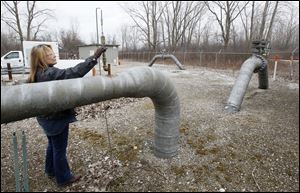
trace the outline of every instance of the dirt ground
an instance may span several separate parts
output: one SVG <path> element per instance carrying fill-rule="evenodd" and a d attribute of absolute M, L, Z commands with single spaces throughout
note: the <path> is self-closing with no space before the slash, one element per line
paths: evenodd
<path fill-rule="evenodd" d="M 84 175 L 80 182 L 60 189 L 55 183 L 44 175 L 44 158 L 47 140 L 42 130 L 38 125 L 35 118 L 28 119 L 1 125 L 1 191 L 15 191 L 14 168 L 12 158 L 12 134 L 15 130 L 19 138 L 24 130 L 27 138 L 27 147 L 29 167 L 29 190 L 34 192 L 61 191 L 116 191 L 185 191 L 242 191 L 299 192 L 299 82 L 295 83 L 280 79 L 275 81 L 269 78 L 269 90 L 259 90 L 257 74 L 253 75 L 239 112 L 233 115 L 223 111 L 239 71 L 212 70 L 187 66 L 187 70 L 181 71 L 174 65 L 162 65 L 154 64 L 153 68 L 160 69 L 170 77 L 176 87 L 181 104 L 180 148 L 177 156 L 171 159 L 159 159 L 154 156 L 152 150 L 154 127 L 154 108 L 149 98 L 121 98 L 76 108 L 79 121 L 70 125 L 68 153 L 69 163 L 74 173 Z M 147 64 L 122 62 L 120 66 L 112 66 L 112 75 L 132 67 Z M 105 113 L 107 117 L 108 129 L 111 141 L 111 148 L 109 144 Z M 111 108 L 106 111 L 104 109 L 108 104 Z M 19 145 L 22 139 L 18 138 Z"/>

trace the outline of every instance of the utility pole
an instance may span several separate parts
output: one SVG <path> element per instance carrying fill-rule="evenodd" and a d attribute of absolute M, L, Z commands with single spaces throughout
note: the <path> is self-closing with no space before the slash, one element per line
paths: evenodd
<path fill-rule="evenodd" d="M 103 31 L 103 24 L 102 9 L 101 12 L 101 31 L 102 29 L 101 36 L 101 42 L 102 46 L 105 46 L 105 37 Z M 108 71 L 108 68 L 106 62 L 106 56 L 105 52 L 102 54 L 102 58 L 103 66 L 104 71 Z"/>
<path fill-rule="evenodd" d="M 98 8 L 100 7 L 96 8 L 96 24 L 97 38 L 97 49 L 99 46 L 99 41 L 98 26 L 98 17 L 97 10 L 101 8 Z M 101 68 L 100 59 L 98 59 L 99 67 L 99 73 L 101 76 Z M 101 11 L 101 16 L 102 14 L 102 9 Z"/>

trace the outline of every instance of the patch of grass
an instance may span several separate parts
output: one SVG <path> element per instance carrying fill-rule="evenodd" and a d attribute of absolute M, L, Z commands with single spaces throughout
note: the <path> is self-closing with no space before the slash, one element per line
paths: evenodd
<path fill-rule="evenodd" d="M 224 175 L 224 179 L 228 182 L 232 182 L 232 180 L 230 176 L 231 175 Z"/>
<path fill-rule="evenodd" d="M 141 146 L 142 140 L 139 136 L 128 136 L 125 134 L 121 134 L 114 132 L 115 133 L 111 133 L 111 138 L 113 150 L 113 155 L 118 159 L 125 162 L 129 161 L 133 161 L 137 159 L 137 156 Z M 93 145 L 97 145 L 102 148 L 107 148 L 108 146 L 108 140 L 106 135 L 92 131 L 85 129 L 72 128 L 75 135 L 77 135 L 80 139 L 88 142 Z"/>
<path fill-rule="evenodd" d="M 216 140 L 217 139 L 215 135 L 210 133 L 208 133 L 206 137 L 207 141 L 207 142 Z"/>
<path fill-rule="evenodd" d="M 128 161 L 133 161 L 137 159 L 137 157 L 140 147 L 141 147 L 142 139 L 141 139 L 136 136 L 131 136 L 129 137 L 125 135 L 116 135 L 114 136 L 113 137 L 113 142 L 115 145 L 115 149 L 113 150 L 113 154 L 121 161 L 127 162 Z"/>
<path fill-rule="evenodd" d="M 118 192 L 121 191 L 125 191 L 123 190 L 122 190 L 125 182 L 126 180 L 125 176 L 121 176 L 121 177 L 115 179 L 109 182 L 107 186 L 107 190 L 112 192 L 114 191 Z"/>
<path fill-rule="evenodd" d="M 262 161 L 263 157 L 261 154 L 254 154 L 250 159 L 253 161 Z"/>
<path fill-rule="evenodd" d="M 181 176 L 185 174 L 185 168 L 182 166 L 183 167 L 175 166 L 172 165 L 171 167 L 171 171 L 175 173 L 177 177 L 178 176 Z"/>
<path fill-rule="evenodd" d="M 205 144 L 208 142 L 213 139 L 215 139 L 215 137 L 211 135 L 209 135 L 209 139 L 204 140 L 200 138 L 195 139 L 189 138 L 187 141 L 187 145 L 188 143 L 191 147 L 195 149 L 197 154 L 202 155 L 216 154 L 220 151 L 219 149 L 215 147 L 211 148 L 207 148 L 206 149 Z"/>
<path fill-rule="evenodd" d="M 198 183 L 206 183 L 206 178 L 209 176 L 211 176 L 209 169 L 207 165 L 203 165 L 201 166 L 190 166 L 190 168 L 193 173 L 195 177 L 195 182 Z"/>
<path fill-rule="evenodd" d="M 179 130 L 179 132 L 185 135 L 188 135 L 188 132 L 189 128 L 187 127 L 181 127 Z"/>
<path fill-rule="evenodd" d="M 223 163 L 219 163 L 216 168 L 218 171 L 223 172 L 225 171 L 225 167 Z"/>
<path fill-rule="evenodd" d="M 133 161 L 137 159 L 138 150 L 136 149 L 131 148 L 133 147 L 128 147 L 128 146 L 124 148 L 117 148 L 114 150 L 114 154 L 119 160 L 124 162 Z"/>
<path fill-rule="evenodd" d="M 148 102 L 144 104 L 143 107 L 143 108 L 147 110 L 154 109 L 154 106 L 152 102 Z"/>
<path fill-rule="evenodd" d="M 106 137 L 105 137 L 101 134 L 94 131 L 91 131 L 87 129 L 84 129 L 72 128 L 74 133 L 81 139 L 86 141 L 92 144 L 93 145 L 100 145 L 101 147 L 105 146 Z"/>

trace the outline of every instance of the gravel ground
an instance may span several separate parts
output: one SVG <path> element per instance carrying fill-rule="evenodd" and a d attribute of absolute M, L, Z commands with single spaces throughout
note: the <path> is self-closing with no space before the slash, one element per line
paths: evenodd
<path fill-rule="evenodd" d="M 35 118 L 28 119 L 6 124 L 1 124 L 1 191 L 15 191 L 15 185 L 11 145 L 13 132 L 16 131 L 19 138 L 24 130 L 28 141 L 27 147 L 29 167 L 30 191 L 36 192 L 57 191 L 182 191 L 278 191 L 286 192 L 290 191 L 299 192 L 299 83 L 294 83 L 283 80 L 270 81 L 268 90 L 257 89 L 258 85 L 257 73 L 253 75 L 242 104 L 241 111 L 234 114 L 227 114 L 223 110 L 237 76 L 238 72 L 215 70 L 210 70 L 203 68 L 189 67 L 184 71 L 179 71 L 175 65 L 161 65 L 155 64 L 153 68 L 159 69 L 166 73 L 173 81 L 179 95 L 181 104 L 180 146 L 178 156 L 171 159 L 157 159 L 152 152 L 154 125 L 154 108 L 149 98 L 121 98 L 76 108 L 79 121 L 71 124 L 69 138 L 68 155 L 70 166 L 75 174 L 82 174 L 83 178 L 79 182 L 67 187 L 61 188 L 57 187 L 55 183 L 44 175 L 44 157 L 47 141 Z M 122 62 L 120 66 L 112 66 L 113 75 L 130 67 L 147 64 Z M 111 148 L 109 144 L 105 115 L 106 114 L 111 143 Z M 104 110 L 106 106 L 110 106 L 109 110 Z"/>

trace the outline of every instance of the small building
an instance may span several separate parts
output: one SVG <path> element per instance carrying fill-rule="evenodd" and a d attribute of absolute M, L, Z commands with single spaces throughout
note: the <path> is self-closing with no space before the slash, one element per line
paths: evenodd
<path fill-rule="evenodd" d="M 109 64 L 114 65 L 118 65 L 118 49 L 119 45 L 106 44 L 105 47 L 107 47 L 106 54 L 106 63 Z M 88 45 L 78 46 L 79 52 L 79 58 L 81 59 L 85 59 L 90 56 L 94 54 L 94 53 L 97 48 L 103 46 L 100 44 L 92 44 Z M 102 55 L 100 58 L 100 62 L 102 65 Z"/>

